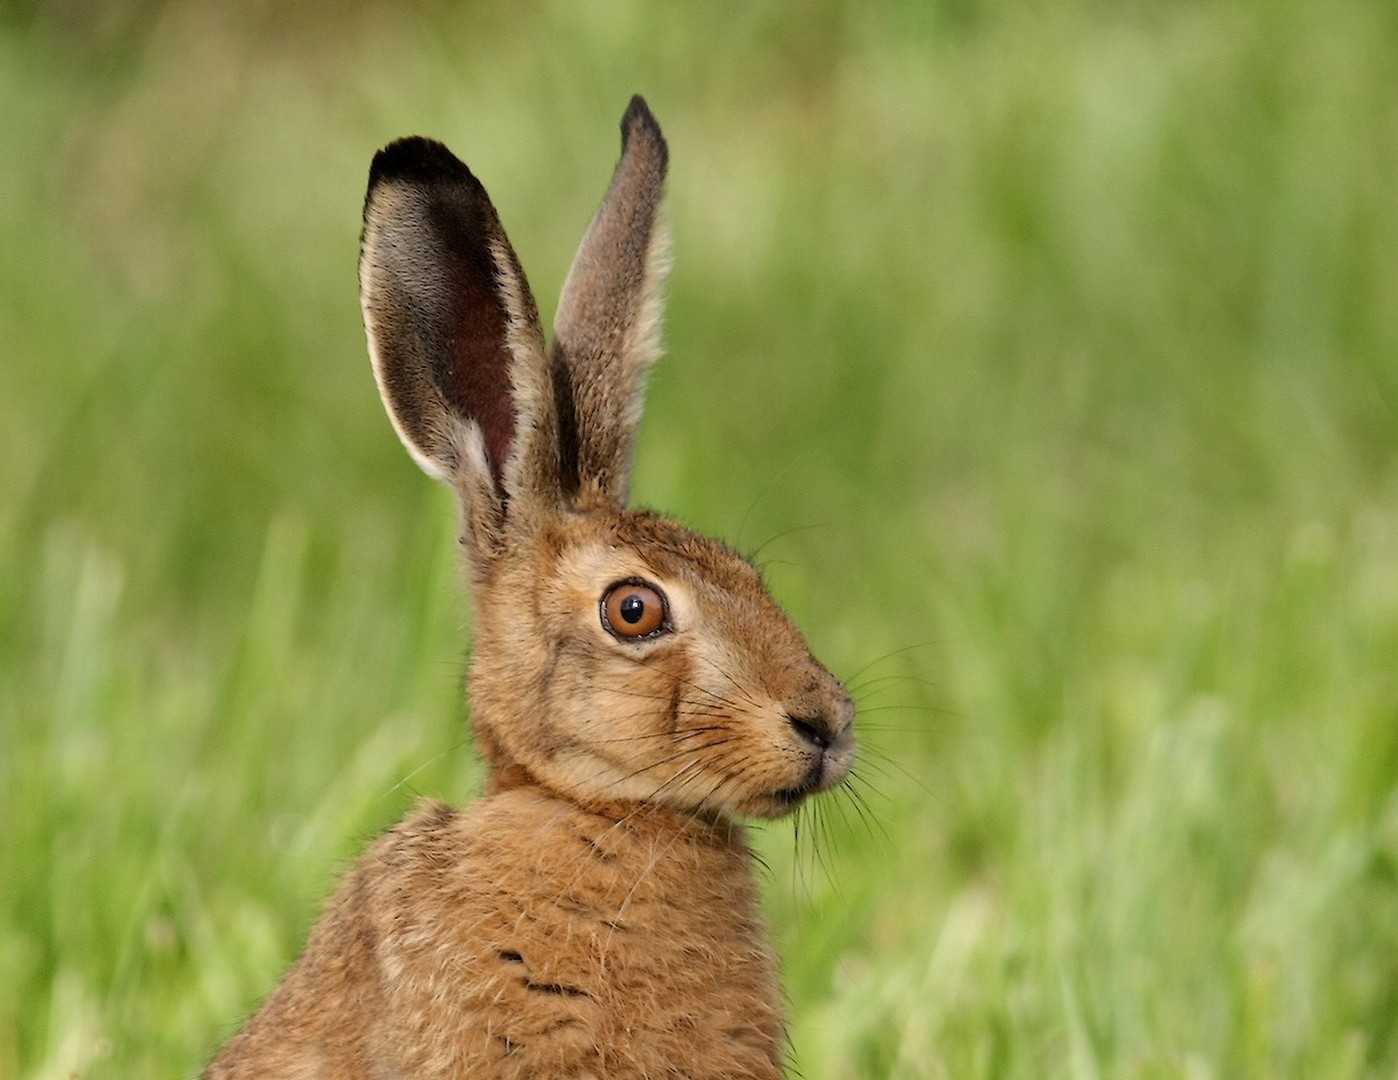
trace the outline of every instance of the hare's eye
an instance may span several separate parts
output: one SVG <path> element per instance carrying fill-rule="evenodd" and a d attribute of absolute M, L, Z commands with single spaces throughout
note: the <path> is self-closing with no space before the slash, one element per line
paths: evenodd
<path fill-rule="evenodd" d="M 629 581 L 614 585 L 603 596 L 601 606 L 601 620 L 604 627 L 615 637 L 625 640 L 633 640 L 655 636 L 667 629 L 667 607 L 663 594 L 653 586 L 641 582 Z"/>

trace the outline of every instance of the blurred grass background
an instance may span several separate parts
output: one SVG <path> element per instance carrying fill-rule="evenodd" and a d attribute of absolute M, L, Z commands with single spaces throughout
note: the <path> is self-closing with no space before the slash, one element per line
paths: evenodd
<path fill-rule="evenodd" d="M 851 801 L 829 803 L 820 821 L 762 831 L 800 1076 L 819 1077 L 1394 1077 L 1398 1049 L 1398 6 L 1369 0 L 937 1 L 683 7 L 632 2 L 378 6 L 12 0 L 0 13 L 0 975 L 0 1078 L 191 1076 L 276 982 L 341 869 L 421 792 L 465 802 L 479 786 L 458 688 L 470 624 L 457 584 L 450 504 L 401 452 L 373 392 L 357 309 L 355 263 L 363 180 L 374 149 L 408 132 L 444 138 L 487 182 L 546 312 L 617 155 L 616 123 L 632 91 L 646 93 L 672 145 L 670 356 L 656 369 L 638 453 L 637 497 L 756 551 L 822 657 L 860 689 L 868 827 Z"/>

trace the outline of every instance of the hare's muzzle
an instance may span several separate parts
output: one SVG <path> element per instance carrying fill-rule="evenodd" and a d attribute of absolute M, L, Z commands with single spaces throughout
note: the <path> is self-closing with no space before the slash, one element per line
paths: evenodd
<path fill-rule="evenodd" d="M 801 783 L 783 792 L 784 797 L 793 801 L 805 795 L 827 790 L 841 783 L 848 774 L 854 758 L 855 742 L 853 730 L 854 706 L 846 694 L 840 694 L 829 709 L 805 715 L 787 714 L 787 722 L 792 732 L 805 750 L 812 755 L 809 768 Z"/>

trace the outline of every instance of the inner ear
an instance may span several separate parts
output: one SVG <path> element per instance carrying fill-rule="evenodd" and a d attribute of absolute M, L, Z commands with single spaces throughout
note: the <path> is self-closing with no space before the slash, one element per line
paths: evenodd
<path fill-rule="evenodd" d="M 468 465 L 461 458 L 459 434 L 463 425 L 480 430 L 491 485 L 503 503 L 506 493 L 505 470 L 515 448 L 520 405 L 515 398 L 518 362 L 543 366 L 541 335 L 532 296 L 487 194 L 468 168 L 440 144 L 420 137 L 401 140 L 380 151 L 371 166 L 361 267 L 365 311 L 378 380 L 396 427 L 416 458 L 435 474 L 448 480 Z"/>
<path fill-rule="evenodd" d="M 433 354 L 432 377 L 450 408 L 478 424 L 481 429 L 494 488 L 504 498 L 503 470 L 513 448 L 517 412 L 510 391 L 509 315 L 503 300 L 495 262 L 488 247 L 469 234 L 468 223 L 449 213 L 439 213 L 437 227 L 444 239 L 451 263 L 446 291 L 453 299 L 447 347 Z"/>
<path fill-rule="evenodd" d="M 571 373 L 560 350 L 555 348 L 552 359 L 552 377 L 558 433 L 558 478 L 560 491 L 565 498 L 573 499 L 580 489 L 580 454 L 577 411 Z"/>

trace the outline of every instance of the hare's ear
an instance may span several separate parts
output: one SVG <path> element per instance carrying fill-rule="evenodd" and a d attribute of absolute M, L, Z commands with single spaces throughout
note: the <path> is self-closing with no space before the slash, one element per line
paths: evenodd
<path fill-rule="evenodd" d="M 462 499 L 469 537 L 482 554 L 498 540 L 506 518 L 542 494 L 557 500 L 557 424 L 551 377 L 538 316 L 529 286 L 486 192 L 468 168 L 439 143 L 418 137 L 393 142 L 374 157 L 370 172 L 360 264 L 361 298 L 375 377 L 394 426 L 411 455 L 430 475 L 454 485 Z"/>
<path fill-rule="evenodd" d="M 563 288 L 554 328 L 553 360 L 562 449 L 561 464 L 563 488 L 575 491 L 580 502 L 625 503 L 629 481 L 631 449 L 641 411 L 645 374 L 660 352 L 661 288 L 668 265 L 667 238 L 657 221 L 668 157 L 665 139 L 642 97 L 635 96 L 622 120 L 622 153 L 608 191 L 581 244 Z"/>

